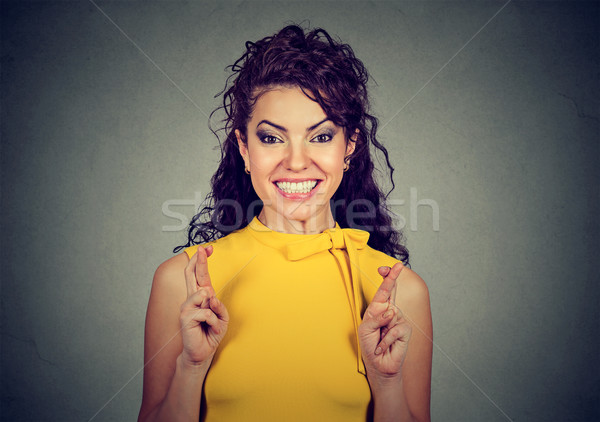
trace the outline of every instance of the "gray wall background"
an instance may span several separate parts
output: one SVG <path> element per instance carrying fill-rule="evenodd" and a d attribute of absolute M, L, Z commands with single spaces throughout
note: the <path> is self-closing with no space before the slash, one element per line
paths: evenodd
<path fill-rule="evenodd" d="M 2 349 L 2 420 L 116 421 L 136 419 L 141 397 L 144 316 L 154 270 L 185 237 L 184 231 L 172 231 L 179 222 L 162 211 L 166 202 L 172 211 L 192 217 L 196 198 L 205 195 L 219 156 L 206 116 L 219 102 L 212 97 L 222 89 L 227 74 L 222 70 L 240 55 L 245 41 L 261 39 L 291 21 L 323 27 L 351 45 L 373 75 L 373 108 L 382 125 L 380 135 L 395 165 L 397 189 L 391 196 L 404 227 L 414 269 L 429 283 L 435 332 L 432 410 L 436 421 L 582 421 L 599 419 L 598 240 L 599 11 L 597 2 L 519 1 L 505 2 L 251 2 L 96 2 L 48 1 L 44 2 L 2 2 Z M 434 228 L 432 201 L 439 207 L 439 231 Z"/>

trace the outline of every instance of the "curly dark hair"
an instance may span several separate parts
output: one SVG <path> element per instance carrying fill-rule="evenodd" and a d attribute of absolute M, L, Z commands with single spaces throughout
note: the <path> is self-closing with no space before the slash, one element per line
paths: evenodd
<path fill-rule="evenodd" d="M 246 225 L 260 212 L 262 203 L 255 192 L 239 151 L 235 132 L 237 128 L 247 140 L 247 126 L 255 103 L 261 94 L 277 86 L 298 87 L 310 98 L 318 103 L 331 121 L 344 129 L 347 143 L 351 135 L 357 138 L 350 166 L 332 199 L 331 207 L 334 217 L 340 226 L 362 229 L 370 232 L 369 245 L 408 264 L 409 253 L 402 243 L 402 233 L 393 227 L 391 211 L 386 207 L 385 200 L 394 188 L 393 175 L 394 169 L 390 162 L 387 150 L 376 139 L 378 120 L 369 113 L 370 104 L 367 91 L 368 73 L 362 62 L 356 58 L 351 47 L 333 39 L 324 29 L 315 28 L 306 33 L 299 25 L 289 25 L 272 35 L 255 42 L 246 41 L 246 52 L 232 65 L 227 67 L 232 73 L 227 79 L 224 89 L 216 97 L 223 94 L 223 105 L 212 111 L 224 110 L 226 116 L 222 121 L 225 126 L 218 130 L 226 132 L 226 139 L 221 145 L 220 165 L 211 180 L 212 191 L 208 194 L 202 208 L 190 221 L 187 244 L 174 248 L 175 253 L 189 246 L 218 239 Z M 385 195 L 375 181 L 370 146 L 380 151 L 385 159 L 392 187 Z M 219 138 L 217 131 L 210 129 Z M 347 218 L 350 211 L 352 218 Z"/>

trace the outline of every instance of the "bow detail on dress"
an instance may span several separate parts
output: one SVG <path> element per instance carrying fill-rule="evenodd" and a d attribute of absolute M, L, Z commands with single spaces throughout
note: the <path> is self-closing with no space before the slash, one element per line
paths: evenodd
<path fill-rule="evenodd" d="M 341 270 L 353 318 L 358 356 L 357 368 L 360 373 L 367 375 L 362 358 L 360 344 L 358 336 L 358 328 L 361 322 L 362 296 L 360 291 L 361 281 L 361 271 L 358 260 L 357 251 L 366 247 L 369 237 L 369 233 L 361 230 L 346 228 L 342 229 L 337 223 L 335 228 L 326 230 L 316 237 L 313 237 L 288 244 L 284 250 L 287 258 L 293 261 L 300 260 L 317 253 L 329 250 L 336 259 Z"/>

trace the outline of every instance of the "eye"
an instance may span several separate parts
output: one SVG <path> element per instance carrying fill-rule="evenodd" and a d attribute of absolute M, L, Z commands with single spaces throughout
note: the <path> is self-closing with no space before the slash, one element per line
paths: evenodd
<path fill-rule="evenodd" d="M 320 143 L 325 143 L 331 141 L 333 136 L 331 134 L 327 133 L 323 133 L 316 136 L 316 137 L 311 140 L 311 142 Z"/>
<path fill-rule="evenodd" d="M 271 144 L 283 142 L 281 140 L 274 136 L 270 135 L 261 135 L 263 136 L 259 136 L 260 141 L 265 144 Z"/>

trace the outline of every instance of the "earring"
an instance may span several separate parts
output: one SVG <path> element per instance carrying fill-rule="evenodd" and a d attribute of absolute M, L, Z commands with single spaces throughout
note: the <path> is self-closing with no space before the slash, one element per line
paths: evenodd
<path fill-rule="evenodd" d="M 245 169 L 246 174 L 250 174 L 250 172 L 248 168 L 246 166 Z"/>
<path fill-rule="evenodd" d="M 349 162 L 346 162 L 344 167 L 343 171 L 346 172 L 348 171 L 350 167 Z"/>

